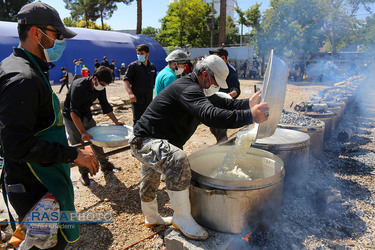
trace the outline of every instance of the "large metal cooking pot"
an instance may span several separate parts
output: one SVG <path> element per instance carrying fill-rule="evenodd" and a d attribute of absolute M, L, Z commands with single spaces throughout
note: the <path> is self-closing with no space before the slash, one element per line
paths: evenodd
<path fill-rule="evenodd" d="M 323 154 L 324 146 L 324 138 L 325 124 L 323 121 L 319 121 L 319 123 L 315 126 L 300 126 L 288 124 L 278 124 L 278 127 L 285 129 L 287 129 L 299 131 L 304 133 L 310 136 L 310 145 L 309 150 L 312 155 L 316 158 L 321 158 Z"/>
<path fill-rule="evenodd" d="M 225 156 L 232 148 L 232 146 L 217 146 L 200 150 L 190 155 L 189 160 L 192 172 L 192 185 L 190 189 L 190 195 L 192 210 L 192 215 L 198 223 L 211 229 L 222 232 L 231 233 L 240 233 L 244 231 L 252 231 L 259 227 L 268 226 L 275 222 L 280 212 L 283 186 L 283 181 L 285 173 L 283 162 L 280 158 L 269 152 L 263 150 L 252 148 L 247 149 L 244 158 L 240 159 L 238 163 L 241 168 L 246 174 L 251 175 L 252 180 L 223 180 L 210 177 L 213 172 L 219 167 Z"/>
<path fill-rule="evenodd" d="M 333 125 L 333 120 L 336 115 L 334 112 L 330 111 L 327 111 L 323 113 L 309 112 L 303 112 L 304 115 L 317 119 L 322 120 L 325 124 L 324 139 L 326 140 L 330 139 L 330 138 L 332 134 L 332 130 L 334 129 L 332 123 Z"/>
<path fill-rule="evenodd" d="M 280 157 L 284 163 L 286 172 L 284 184 L 286 190 L 292 190 L 300 185 L 304 184 L 307 177 L 307 173 L 309 166 L 309 150 L 310 140 L 309 135 L 305 134 L 305 133 L 289 129 L 277 128 L 275 132 L 272 136 L 267 138 L 259 139 L 252 143 L 252 147 L 261 149 L 266 150 Z"/>

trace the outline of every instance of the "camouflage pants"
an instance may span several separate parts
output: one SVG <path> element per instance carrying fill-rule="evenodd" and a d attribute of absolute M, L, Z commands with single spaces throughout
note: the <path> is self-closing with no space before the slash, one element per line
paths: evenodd
<path fill-rule="evenodd" d="M 140 187 L 140 196 L 142 201 L 149 202 L 155 199 L 157 190 L 160 184 L 160 180 L 161 174 L 165 175 L 166 188 L 167 190 L 180 191 L 187 189 L 190 185 L 191 175 L 190 165 L 186 154 L 179 148 L 171 144 L 167 140 L 152 138 L 144 138 L 141 143 L 135 143 L 136 137 L 130 142 L 132 155 L 141 162 L 141 171 L 142 179 Z"/>

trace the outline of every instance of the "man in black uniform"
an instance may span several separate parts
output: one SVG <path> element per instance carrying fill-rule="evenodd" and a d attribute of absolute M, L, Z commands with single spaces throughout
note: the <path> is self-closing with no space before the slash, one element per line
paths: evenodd
<path fill-rule="evenodd" d="M 95 70 L 101 66 L 101 65 L 96 58 L 94 61 L 95 62 L 94 66 L 94 70 Z"/>
<path fill-rule="evenodd" d="M 32 207 L 48 192 L 52 193 L 58 200 L 61 211 L 74 211 L 74 195 L 73 186 L 70 180 L 70 169 L 72 161 L 78 165 L 87 167 L 92 175 L 98 171 L 98 161 L 92 152 L 69 147 L 67 141 L 58 99 L 56 94 L 52 90 L 48 78 L 49 62 L 58 61 L 65 48 L 65 38 L 73 38 L 76 34 L 64 26 L 56 10 L 47 4 L 39 2 L 33 2 L 22 7 L 18 14 L 18 31 L 20 43 L 18 48 L 14 48 L 13 54 L 3 60 L 0 65 L 0 132 L 1 146 L 4 152 L 5 188 L 11 203 L 21 221 Z M 73 223 L 68 228 L 60 227 L 56 249 L 63 249 L 68 242 L 73 242 L 79 238 L 79 227 Z"/>
<path fill-rule="evenodd" d="M 171 208 L 175 211 L 172 220 L 175 227 L 181 230 L 183 234 L 190 238 L 203 240 L 208 238 L 208 233 L 192 219 L 189 195 L 189 188 L 191 177 L 190 165 L 186 154 L 182 151 L 182 147 L 193 134 L 200 122 L 210 127 L 227 128 L 237 128 L 255 122 L 261 123 L 267 120 L 269 109 L 267 103 L 260 103 L 260 92 L 254 95 L 251 99 L 241 100 L 228 99 L 217 96 L 210 101 L 206 98 L 222 88 L 227 88 L 226 79 L 229 72 L 228 67 L 222 59 L 214 54 L 197 62 L 193 72 L 175 81 L 156 96 L 134 127 L 134 137 L 130 141 L 132 153 L 141 163 L 142 182 L 140 188 L 140 193 L 142 210 L 145 216 L 145 222 L 146 226 L 170 223 L 170 218 L 162 218 L 158 213 L 155 193 L 160 183 L 161 174 L 165 175 L 166 188 L 171 202 Z"/>
<path fill-rule="evenodd" d="M 101 61 L 101 66 L 109 67 L 110 65 L 108 61 L 106 56 L 104 56 L 103 59 L 102 63 Z"/>
<path fill-rule="evenodd" d="M 234 99 L 238 98 L 241 92 L 240 89 L 240 83 L 238 79 L 238 75 L 236 71 L 233 67 L 233 66 L 229 64 L 228 55 L 228 51 L 224 48 L 220 48 L 213 50 L 209 50 L 210 55 L 214 54 L 218 56 L 223 59 L 223 60 L 226 64 L 229 70 L 229 72 L 228 76 L 226 80 L 228 87 L 227 89 L 220 88 L 220 92 L 228 93 L 233 99 Z"/>
<path fill-rule="evenodd" d="M 138 120 L 142 115 L 152 100 L 153 94 L 153 88 L 155 83 L 156 73 L 156 69 L 154 65 L 148 60 L 149 54 L 149 47 L 145 44 L 141 44 L 136 47 L 138 61 L 133 62 L 129 65 L 125 74 L 124 81 L 125 88 L 129 96 L 130 101 L 132 102 L 133 120 L 134 126 Z"/>
<path fill-rule="evenodd" d="M 64 122 L 69 136 L 69 140 L 73 146 L 74 145 L 89 140 L 93 137 L 85 131 L 97 125 L 92 116 L 90 108 L 95 100 L 98 99 L 104 114 L 107 114 L 114 124 L 123 126 L 124 122 L 118 120 L 114 114 L 112 107 L 108 102 L 105 88 L 112 80 L 112 74 L 109 68 L 101 66 L 94 72 L 93 76 L 86 77 L 75 80 L 72 84 L 66 96 L 63 109 Z M 115 169 L 120 169 L 120 167 L 116 167 L 105 158 L 100 160 L 101 170 L 105 172 Z M 86 186 L 90 185 L 90 181 L 87 169 L 83 167 L 78 167 L 81 174 L 80 182 Z M 92 151 L 97 155 L 103 154 L 104 152 L 102 148 L 91 144 Z"/>
<path fill-rule="evenodd" d="M 241 92 L 240 89 L 240 83 L 238 79 L 238 75 L 234 68 L 229 64 L 228 57 L 228 51 L 224 48 L 220 48 L 213 50 L 209 50 L 209 53 L 221 57 L 226 64 L 228 68 L 229 72 L 227 79 L 226 77 L 226 82 L 228 86 L 228 88 L 226 89 L 220 88 L 220 92 L 228 93 L 233 99 L 237 99 Z M 217 141 L 218 142 L 227 140 L 227 131 L 226 129 L 216 128 L 210 127 L 210 131 L 215 137 Z"/>

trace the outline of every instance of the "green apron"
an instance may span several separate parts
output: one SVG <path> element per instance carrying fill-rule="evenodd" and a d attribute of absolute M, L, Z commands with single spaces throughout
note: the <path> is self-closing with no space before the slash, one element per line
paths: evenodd
<path fill-rule="evenodd" d="M 33 163 L 27 163 L 27 164 L 34 175 L 48 190 L 51 193 L 56 197 L 60 205 L 60 211 L 64 211 L 75 212 L 74 199 L 74 192 L 72 183 L 70 177 L 70 163 L 60 163 L 51 165 L 47 167 L 43 167 Z M 62 115 L 60 108 L 60 103 L 58 97 L 53 91 L 46 77 L 33 57 L 28 51 L 24 50 L 27 55 L 43 76 L 52 93 L 52 101 L 55 117 L 53 124 L 49 127 L 36 133 L 35 137 L 51 142 L 56 142 L 65 145 L 69 145 L 66 137 L 65 128 Z M 68 224 L 66 223 L 61 223 L 60 231 L 68 243 L 74 242 L 79 239 L 80 235 L 79 226 L 77 221 L 74 221 Z"/>

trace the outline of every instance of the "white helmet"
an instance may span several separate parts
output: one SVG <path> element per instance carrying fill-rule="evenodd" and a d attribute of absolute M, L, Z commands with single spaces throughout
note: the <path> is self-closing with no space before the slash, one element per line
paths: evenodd
<path fill-rule="evenodd" d="M 187 53 L 180 49 L 178 49 L 173 51 L 165 58 L 166 62 L 172 62 L 183 63 L 187 63 L 189 60 L 189 55 L 188 57 Z"/>

